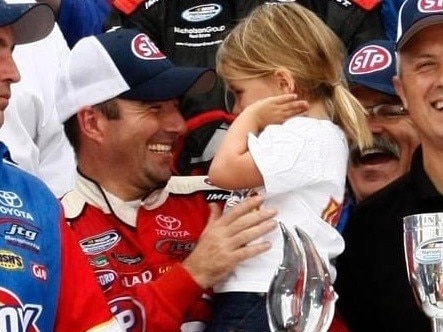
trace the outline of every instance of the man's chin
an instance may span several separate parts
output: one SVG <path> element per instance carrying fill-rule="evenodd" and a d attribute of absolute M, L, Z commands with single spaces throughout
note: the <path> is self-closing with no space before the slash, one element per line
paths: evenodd
<path fill-rule="evenodd" d="M 386 181 L 375 182 L 371 182 L 363 183 L 363 186 L 364 190 L 360 191 L 360 193 L 356 196 L 359 201 L 363 200 L 370 196 L 371 196 L 377 192 L 382 189 L 392 181 L 388 181 L 384 180 Z"/>

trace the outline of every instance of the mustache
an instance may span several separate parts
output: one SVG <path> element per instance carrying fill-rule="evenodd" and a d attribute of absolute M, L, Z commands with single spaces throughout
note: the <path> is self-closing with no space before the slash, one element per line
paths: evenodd
<path fill-rule="evenodd" d="M 352 142 L 349 148 L 351 162 L 354 164 L 360 164 L 364 158 L 372 155 L 381 154 L 389 155 L 397 159 L 400 159 L 400 148 L 396 141 L 387 136 L 382 135 L 378 134 L 373 134 L 373 145 L 361 151 L 358 146 L 355 142 Z"/>

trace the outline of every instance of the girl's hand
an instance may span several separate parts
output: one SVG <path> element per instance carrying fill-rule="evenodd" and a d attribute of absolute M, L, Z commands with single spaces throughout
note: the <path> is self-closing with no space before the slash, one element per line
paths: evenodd
<path fill-rule="evenodd" d="M 245 116 L 252 117 L 255 121 L 261 130 L 269 124 L 281 124 L 291 117 L 298 115 L 306 115 L 309 105 L 306 100 L 299 100 L 297 94 L 285 94 L 281 95 L 269 97 L 257 101 L 245 108 L 242 115 Z"/>

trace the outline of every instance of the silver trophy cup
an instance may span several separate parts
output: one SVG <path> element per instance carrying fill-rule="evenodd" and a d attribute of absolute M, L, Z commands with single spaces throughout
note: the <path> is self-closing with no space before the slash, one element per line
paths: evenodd
<path fill-rule="evenodd" d="M 407 216 L 403 218 L 404 230 L 404 247 L 409 281 L 414 293 L 417 302 L 427 316 L 431 318 L 434 332 L 443 332 L 443 213 L 428 213 Z"/>

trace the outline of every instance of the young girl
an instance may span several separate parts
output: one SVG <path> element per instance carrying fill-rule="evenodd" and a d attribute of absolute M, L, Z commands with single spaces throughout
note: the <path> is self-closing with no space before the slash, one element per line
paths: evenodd
<path fill-rule="evenodd" d="M 335 280 L 335 270 L 330 262 L 345 249 L 343 239 L 334 227 L 338 220 L 344 195 L 348 153 L 347 139 L 356 140 L 361 148 L 371 144 L 371 134 L 367 126 L 364 109 L 346 88 L 342 74 L 345 50 L 340 40 L 315 14 L 302 6 L 294 3 L 259 6 L 232 30 L 220 46 L 216 58 L 217 70 L 235 97 L 233 112 L 239 114 L 228 131 L 211 165 L 209 172 L 210 181 L 217 186 L 232 190 L 251 188 L 265 196 L 265 206 L 273 207 L 279 212 L 277 219 L 293 230 L 295 225 L 303 229 L 311 238 L 330 271 L 331 277 Z M 269 331 L 266 313 L 266 294 L 272 277 L 280 262 L 283 254 L 281 233 L 276 231 L 267 237 L 272 243 L 272 249 L 261 255 L 240 264 L 233 274 L 215 288 L 215 311 L 213 323 L 206 331 Z"/>

